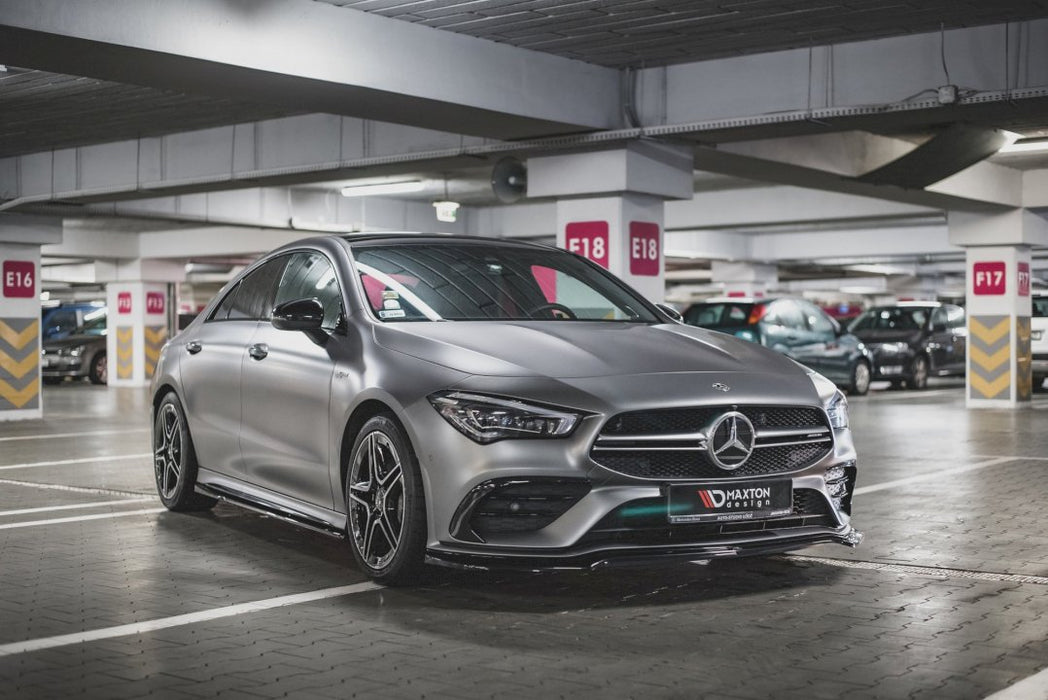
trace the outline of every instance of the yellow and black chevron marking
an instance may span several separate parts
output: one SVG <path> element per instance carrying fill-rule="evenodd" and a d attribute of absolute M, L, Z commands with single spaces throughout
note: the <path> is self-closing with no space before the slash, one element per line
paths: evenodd
<path fill-rule="evenodd" d="M 129 326 L 116 327 L 117 371 L 117 377 L 120 379 L 131 379 L 133 376 L 134 360 L 133 355 L 133 327 Z"/>
<path fill-rule="evenodd" d="M 144 328 L 145 340 L 145 366 L 147 379 L 153 376 L 160 353 L 162 347 L 166 341 L 168 335 L 166 326 L 161 325 L 159 326 L 148 326 Z"/>
<path fill-rule="evenodd" d="M 1031 336 L 1031 317 L 1016 317 L 1016 324 L 1017 396 L 1018 401 L 1027 401 L 1032 399 L 1032 359 Z"/>
<path fill-rule="evenodd" d="M 1009 399 L 1011 388 L 1011 317 L 1006 315 L 973 316 L 970 317 L 969 334 L 969 345 L 970 371 L 969 375 L 970 397 L 976 399 Z"/>
<path fill-rule="evenodd" d="M 39 407 L 39 392 L 40 388 L 39 367 L 40 358 L 39 341 L 39 321 L 34 318 L 0 318 L 0 410 L 34 409 Z"/>

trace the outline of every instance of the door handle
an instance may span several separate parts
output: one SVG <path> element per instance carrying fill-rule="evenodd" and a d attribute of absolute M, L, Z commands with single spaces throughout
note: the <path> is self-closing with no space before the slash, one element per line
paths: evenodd
<path fill-rule="evenodd" d="M 256 344 L 249 347 L 248 353 L 254 360 L 263 360 L 268 354 L 268 346 L 265 344 Z"/>
<path fill-rule="evenodd" d="M 196 354 L 201 351 L 203 347 L 201 343 L 197 340 L 193 340 L 187 342 L 185 346 L 186 350 L 191 354 Z"/>

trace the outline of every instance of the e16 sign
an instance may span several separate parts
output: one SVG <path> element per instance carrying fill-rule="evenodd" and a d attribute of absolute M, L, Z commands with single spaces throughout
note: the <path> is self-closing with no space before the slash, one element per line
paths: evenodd
<path fill-rule="evenodd" d="M 22 261 L 8 260 L 3 262 L 1 271 L 3 296 L 10 298 L 33 298 L 35 290 L 35 263 L 31 261 Z"/>
<path fill-rule="evenodd" d="M 1002 261 L 993 261 L 991 262 L 977 262 L 973 264 L 972 272 L 973 278 L 973 294 L 978 295 L 1004 295 L 1006 290 L 1006 264 Z"/>

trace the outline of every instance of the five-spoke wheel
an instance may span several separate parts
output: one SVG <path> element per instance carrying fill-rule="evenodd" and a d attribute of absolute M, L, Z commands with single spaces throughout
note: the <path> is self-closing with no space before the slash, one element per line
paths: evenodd
<path fill-rule="evenodd" d="M 162 400 L 156 410 L 153 431 L 154 472 L 157 490 L 163 504 L 169 509 L 175 511 L 203 510 L 212 507 L 216 501 L 212 498 L 195 493 L 197 466 L 191 440 L 181 405 L 175 394 L 169 393 Z"/>
<path fill-rule="evenodd" d="M 386 584 L 410 583 L 417 578 L 423 563 L 426 526 L 420 476 L 414 454 L 401 429 L 389 416 L 381 415 L 370 418 L 358 435 L 351 453 L 346 486 L 348 533 L 354 557 L 369 576 Z"/>

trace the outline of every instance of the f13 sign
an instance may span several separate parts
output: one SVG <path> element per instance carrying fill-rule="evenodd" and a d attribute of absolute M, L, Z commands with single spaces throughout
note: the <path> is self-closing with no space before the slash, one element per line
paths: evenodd
<path fill-rule="evenodd" d="M 1006 290 L 1006 264 L 1002 261 L 993 261 L 991 262 L 977 262 L 973 264 L 973 295 L 1004 295 Z"/>
<path fill-rule="evenodd" d="M 163 293 L 159 292 L 147 292 L 146 297 L 146 313 L 151 314 L 163 314 L 165 307 L 165 298 Z"/>
<path fill-rule="evenodd" d="M 33 298 L 35 290 L 35 265 L 33 261 L 24 261 L 8 260 L 3 262 L 2 269 L 2 288 L 4 297 L 13 298 Z"/>
<path fill-rule="evenodd" d="M 630 222 L 629 231 L 629 266 L 630 274 L 640 276 L 657 276 L 660 268 L 660 232 L 658 224 L 646 222 Z"/>
<path fill-rule="evenodd" d="M 119 314 L 130 314 L 132 309 L 132 298 L 130 292 L 118 292 L 117 297 L 117 310 Z"/>
<path fill-rule="evenodd" d="M 1023 262 L 1018 262 L 1018 283 L 1017 287 L 1019 296 L 1030 296 L 1030 267 L 1029 263 Z"/>
<path fill-rule="evenodd" d="M 609 254 L 609 224 L 605 221 L 588 221 L 584 222 L 572 222 L 567 224 L 565 230 L 565 248 L 569 251 L 583 256 L 605 268 L 608 268 Z"/>

